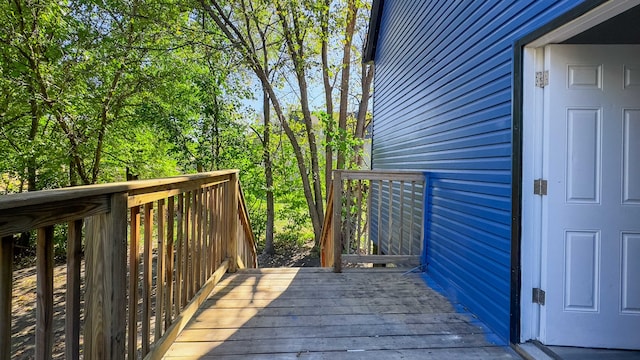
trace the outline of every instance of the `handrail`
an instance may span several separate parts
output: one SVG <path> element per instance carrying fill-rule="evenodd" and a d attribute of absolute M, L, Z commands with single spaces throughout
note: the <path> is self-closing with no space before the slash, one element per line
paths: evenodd
<path fill-rule="evenodd" d="M 83 358 L 159 358 L 210 291 L 223 273 L 244 266 L 255 267 L 257 263 L 254 239 L 236 169 L 168 178 L 78 187 L 0 196 L 0 360 L 11 357 L 11 309 L 13 264 L 13 234 L 37 230 L 37 290 L 35 358 L 51 358 L 53 345 L 53 225 L 68 224 L 67 296 L 65 319 L 65 358 L 76 359 L 80 357 L 80 279 L 83 232 L 85 247 L 85 313 Z"/>
<path fill-rule="evenodd" d="M 327 207 L 321 242 L 321 266 L 333 267 L 335 272 L 341 272 L 343 262 L 360 264 L 415 263 L 420 261 L 424 225 L 423 208 L 425 181 L 424 174 L 419 172 L 397 171 L 335 170 L 333 176 L 330 193 L 331 200 Z"/>
<path fill-rule="evenodd" d="M 56 189 L 45 190 L 15 194 L 4 195 L 0 196 L 0 210 L 18 207 L 16 206 L 18 201 L 20 206 L 46 204 L 59 201 L 70 200 L 108 194 L 125 192 L 131 195 L 162 191 L 171 189 L 190 188 L 197 185 L 209 182 L 214 178 L 223 178 L 228 179 L 233 174 L 238 172 L 238 170 L 219 170 L 221 171 L 204 172 L 191 175 L 182 175 L 171 177 L 157 179 L 141 180 L 103 184 L 87 185 Z"/>

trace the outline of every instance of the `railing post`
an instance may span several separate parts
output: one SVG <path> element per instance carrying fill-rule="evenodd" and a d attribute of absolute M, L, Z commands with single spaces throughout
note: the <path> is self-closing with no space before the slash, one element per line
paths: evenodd
<path fill-rule="evenodd" d="M 11 359 L 11 316 L 12 298 L 13 276 L 13 252 L 14 244 L 12 235 L 0 238 L 0 360 Z"/>
<path fill-rule="evenodd" d="M 228 182 L 227 206 L 226 210 L 227 214 L 227 235 L 228 239 L 227 252 L 227 257 L 229 261 L 229 269 L 228 271 L 232 273 L 237 271 L 238 238 L 237 234 L 238 212 L 237 213 L 238 205 L 238 198 L 239 194 L 238 189 L 239 184 L 238 179 L 238 173 L 236 172 L 231 175 L 229 183 Z"/>
<path fill-rule="evenodd" d="M 333 246 L 334 272 L 338 273 L 341 272 L 342 264 L 342 229 L 341 225 L 342 197 L 342 184 L 341 171 L 337 170 L 333 172 L 333 214 Z"/>
<path fill-rule="evenodd" d="M 49 359 L 52 357 L 53 343 L 53 249 L 54 226 L 48 226 L 43 228 L 39 228 L 37 232 L 36 261 L 37 294 L 36 303 L 36 338 L 35 359 Z"/>
<path fill-rule="evenodd" d="M 86 314 L 84 355 L 85 359 L 125 359 L 126 305 L 127 208 L 128 197 L 126 193 L 116 193 L 111 195 L 110 204 L 110 209 L 108 213 L 88 218 L 87 223 L 86 256 Z"/>
<path fill-rule="evenodd" d="M 423 191 L 422 198 L 422 205 L 420 215 L 422 219 L 420 231 L 420 246 L 421 262 L 421 266 L 423 266 L 423 271 L 426 271 L 427 257 L 427 246 L 426 242 L 429 239 L 425 239 L 425 234 L 429 232 L 428 226 L 427 215 L 431 208 L 431 200 L 429 196 L 429 190 L 431 186 L 431 172 L 425 172 L 422 184 Z"/>
<path fill-rule="evenodd" d="M 80 323 L 81 306 L 80 302 L 81 294 L 81 284 L 82 232 L 83 220 L 77 220 L 68 222 L 67 264 L 67 291 L 65 307 L 66 314 L 65 317 L 66 330 L 65 341 L 65 359 L 79 359 L 80 349 L 79 345 L 80 333 Z"/>

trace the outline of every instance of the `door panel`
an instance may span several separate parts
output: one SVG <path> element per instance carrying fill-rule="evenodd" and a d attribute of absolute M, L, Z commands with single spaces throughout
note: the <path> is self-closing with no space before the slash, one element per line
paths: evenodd
<path fill-rule="evenodd" d="M 640 110 L 632 109 L 624 109 L 624 119 L 623 136 L 624 140 L 623 151 L 623 186 L 624 192 L 623 199 L 623 203 L 629 205 L 640 204 Z"/>
<path fill-rule="evenodd" d="M 621 312 L 628 314 L 640 314 L 640 282 L 636 279 L 640 279 L 640 247 L 640 233 L 622 233 L 622 286 L 621 293 L 622 303 Z"/>
<path fill-rule="evenodd" d="M 548 182 L 548 195 L 543 197 L 542 286 L 546 293 L 546 304 L 541 307 L 541 339 L 545 344 L 560 345 L 640 349 L 640 77 L 640 47 L 611 45 L 552 45 L 545 48 L 545 65 L 549 72 L 549 84 L 544 90 L 544 136 L 543 173 Z"/>
<path fill-rule="evenodd" d="M 599 293 L 598 286 L 600 282 L 598 278 L 599 272 L 598 266 L 600 261 L 600 234 L 596 231 L 567 231 L 565 238 L 566 249 L 565 250 L 565 288 L 564 311 L 598 311 L 597 294 Z"/>
<path fill-rule="evenodd" d="M 567 112 L 567 143 L 568 150 L 566 154 L 567 174 L 566 185 L 567 202 L 576 203 L 599 203 L 601 170 L 600 157 L 600 147 L 601 139 L 600 135 L 601 117 L 599 108 L 585 109 L 569 108 Z"/>

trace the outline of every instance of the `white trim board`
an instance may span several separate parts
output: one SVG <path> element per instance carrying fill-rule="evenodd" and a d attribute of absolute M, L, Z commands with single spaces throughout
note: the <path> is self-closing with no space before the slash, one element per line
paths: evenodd
<path fill-rule="evenodd" d="M 554 43 L 560 43 L 593 27 L 640 4 L 640 0 L 611 0 L 595 8 L 582 16 L 571 21 L 533 41 L 526 46 L 535 48 Z"/>

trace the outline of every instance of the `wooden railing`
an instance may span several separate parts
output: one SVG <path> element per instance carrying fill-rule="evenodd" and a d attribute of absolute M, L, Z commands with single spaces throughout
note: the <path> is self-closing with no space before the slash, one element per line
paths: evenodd
<path fill-rule="evenodd" d="M 85 359 L 160 358 L 225 272 L 234 272 L 239 267 L 256 267 L 255 244 L 238 179 L 238 170 L 229 170 L 163 179 L 78 187 L 2 196 L 0 202 L 0 359 L 9 359 L 11 355 L 11 341 L 14 234 L 37 230 L 36 281 L 35 359 L 48 359 L 52 357 L 54 338 L 53 267 L 54 226 L 67 225 L 67 271 L 64 345 L 66 359 L 79 359 L 81 352 Z M 81 260 L 84 251 L 85 282 L 81 284 Z M 84 313 L 81 307 L 81 293 L 84 297 Z M 84 343 L 79 342 L 82 328 Z"/>
<path fill-rule="evenodd" d="M 425 178 L 423 174 L 418 172 L 358 171 L 344 171 L 334 171 L 321 240 L 321 265 L 327 267 L 333 266 L 335 272 L 340 272 L 344 263 L 349 264 L 383 264 L 398 263 L 418 265 L 423 248 L 424 217 L 423 213 Z"/>

